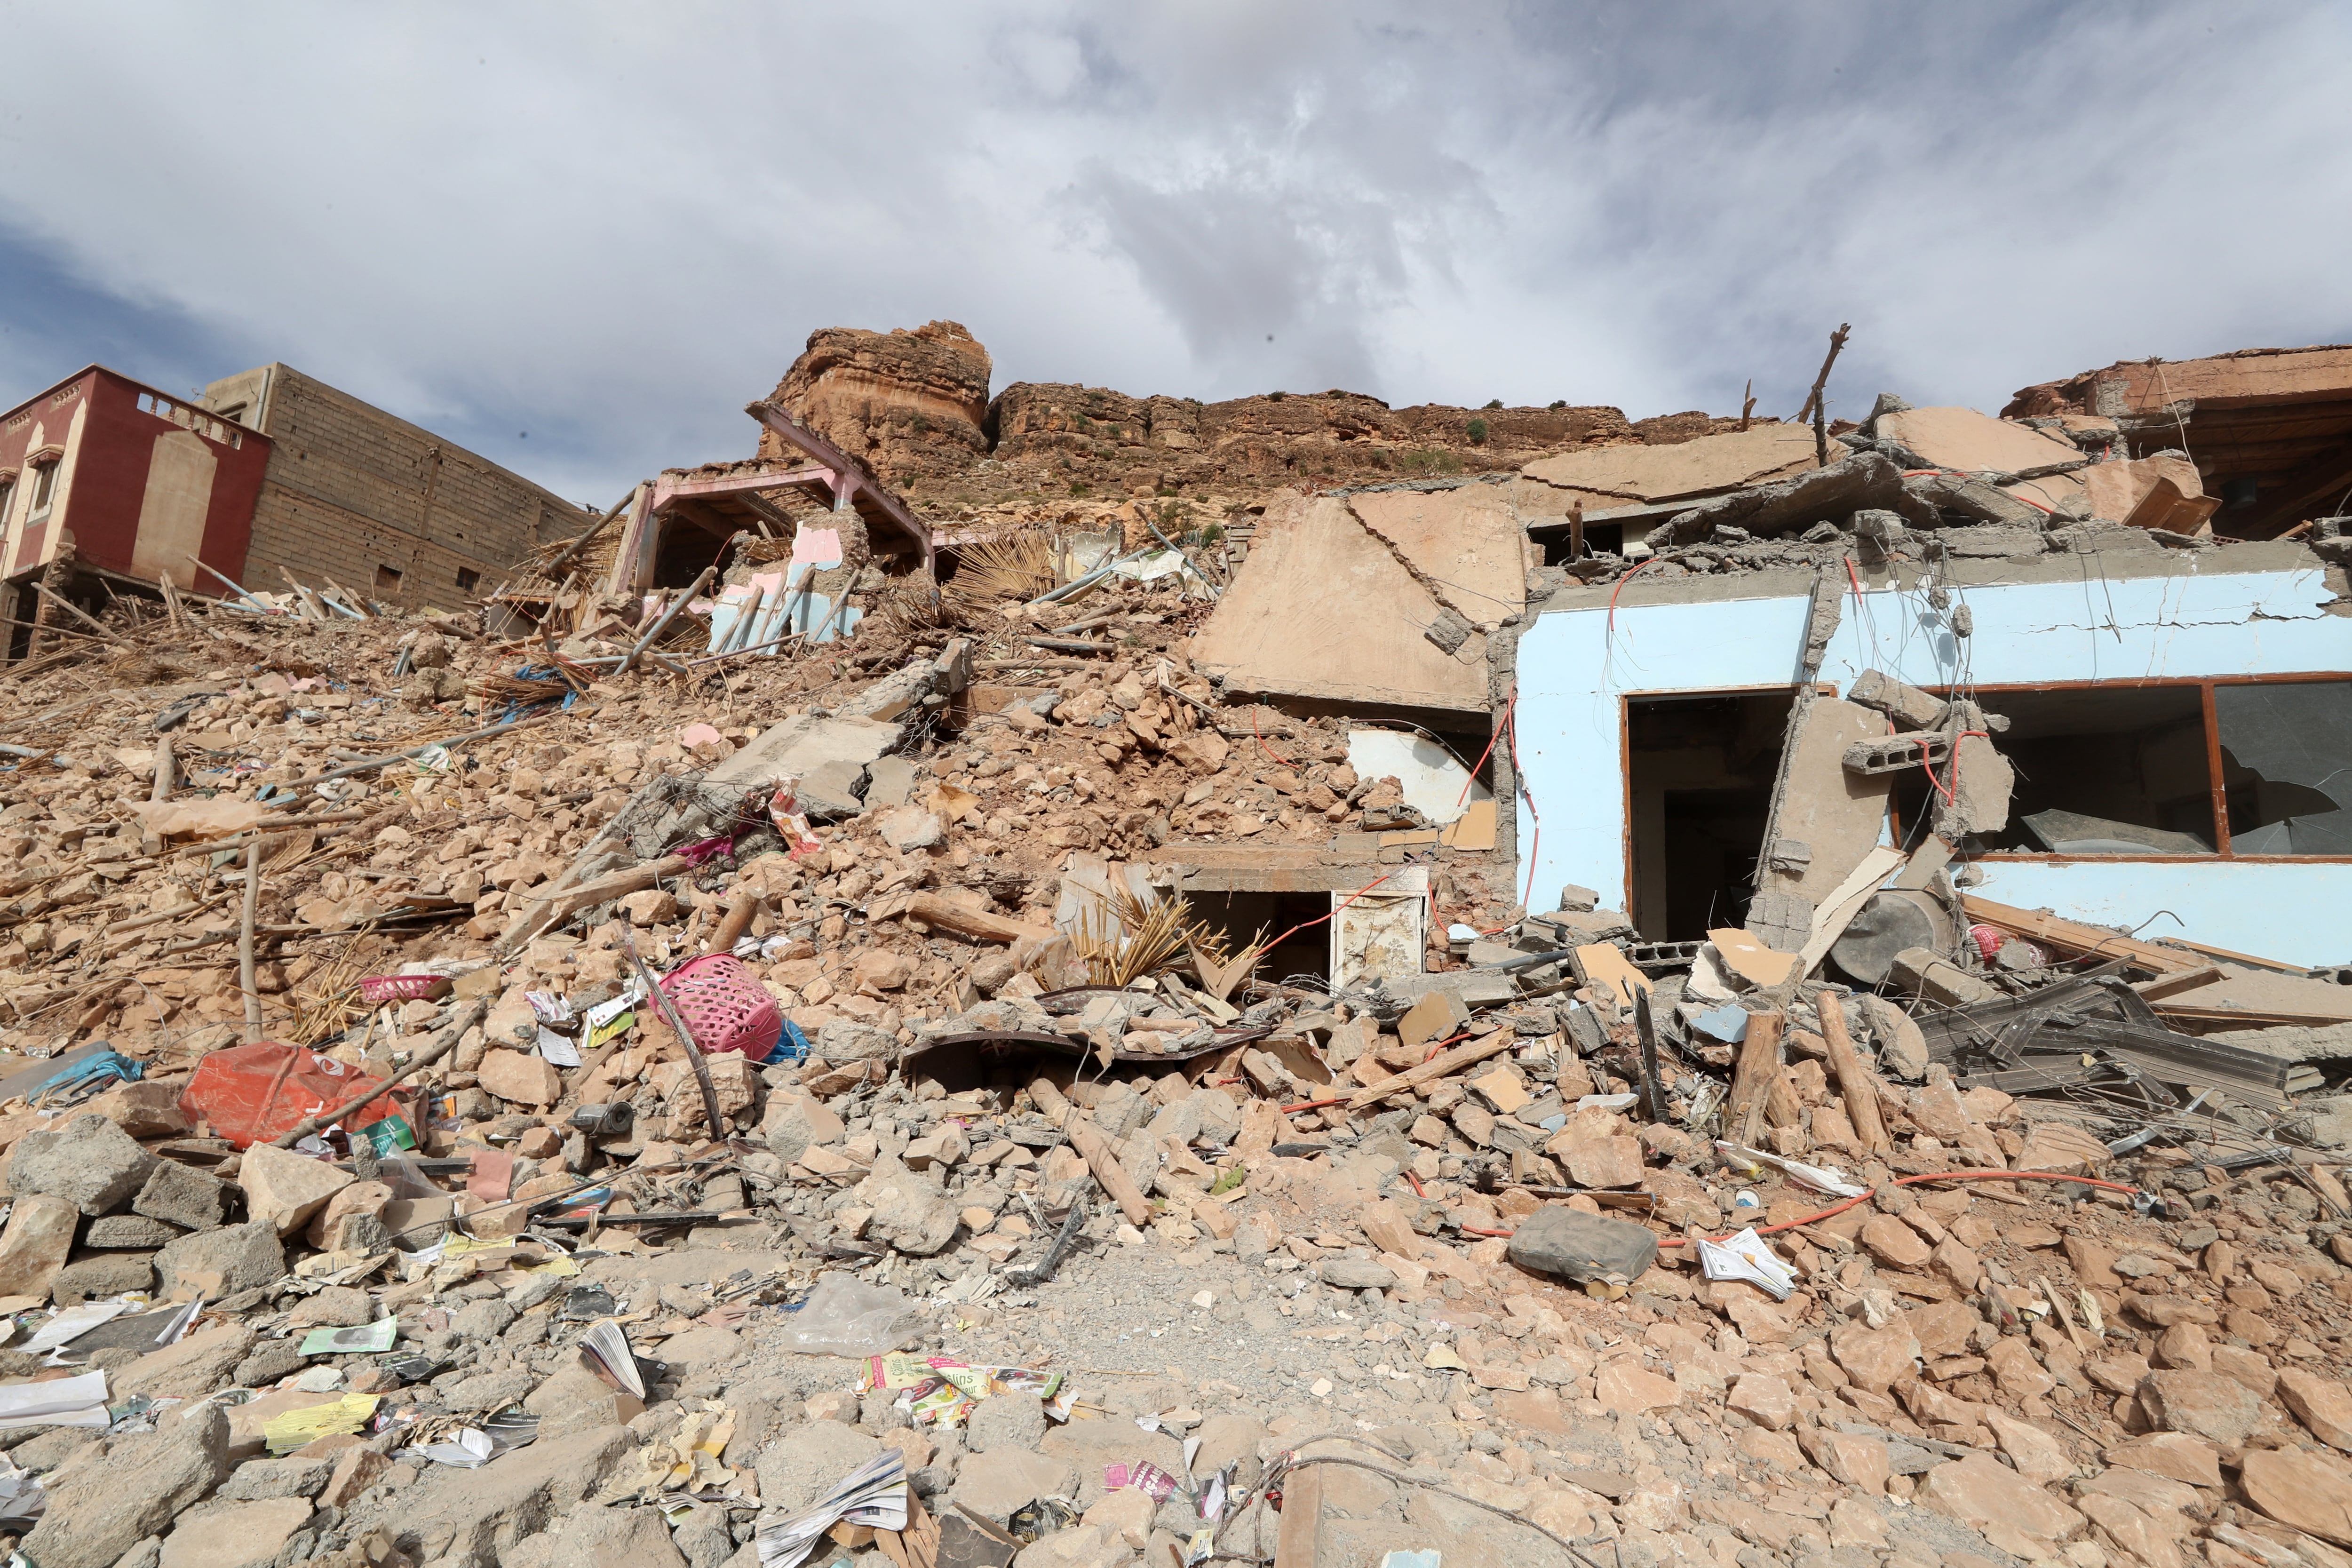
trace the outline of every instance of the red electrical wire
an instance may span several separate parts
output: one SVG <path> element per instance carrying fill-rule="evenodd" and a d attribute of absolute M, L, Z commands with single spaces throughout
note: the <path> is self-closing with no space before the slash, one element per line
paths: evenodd
<path fill-rule="evenodd" d="M 1621 576 L 1612 587 L 1606 625 L 1608 637 L 1613 639 L 1613 618 L 1619 593 L 1631 577 L 1648 566 L 1658 563 L 1661 558 L 1654 556 L 1641 563 Z"/>
<path fill-rule="evenodd" d="M 1262 952 L 1270 952 L 1283 942 L 1300 931 L 1326 922 L 1383 883 L 1402 873 L 1408 867 L 1401 867 L 1358 890 L 1328 912 L 1290 928 L 1263 948 Z"/>
<path fill-rule="evenodd" d="M 1507 705 L 1506 713 L 1490 736 L 1489 742 L 1477 761 L 1471 769 L 1456 802 L 1457 808 L 1466 800 L 1467 791 L 1475 783 L 1477 772 L 1485 765 L 1504 729 L 1510 724 L 1518 693 L 1515 683 Z"/>
<path fill-rule="evenodd" d="M 1265 740 L 1259 726 L 1258 705 L 1252 703 L 1253 731 L 1262 751 L 1273 761 L 1281 766 L 1296 771 L 1296 765 L 1274 753 Z"/>
<path fill-rule="evenodd" d="M 1958 470 L 1933 468 L 1918 470 L 1906 470 L 1902 477 L 1949 476 L 1969 480 L 1979 479 L 1980 476 Z M 2029 497 L 2015 494 L 2013 490 L 2003 489 L 2003 493 L 2046 514 L 2054 515 L 2054 507 L 2046 505 Z"/>
<path fill-rule="evenodd" d="M 1889 1185 L 1903 1186 L 1945 1181 L 2003 1181 L 2033 1180 L 2071 1183 L 2139 1195 L 2143 1190 L 2130 1185 L 2090 1177 L 2048 1173 L 1979 1170 L 1929 1173 L 1899 1178 Z M 1846 1211 L 1877 1195 L 1877 1188 L 1800 1218 L 1756 1229 L 1759 1236 L 1776 1234 L 1817 1222 Z M 1464 1226 L 1463 1233 L 1493 1237 L 1507 1237 L 1515 1232 Z M 1659 1247 L 1677 1247 L 1686 1244 L 1684 1237 L 1659 1237 Z M 1706 1239 L 1720 1244 L 1737 1232 Z"/>

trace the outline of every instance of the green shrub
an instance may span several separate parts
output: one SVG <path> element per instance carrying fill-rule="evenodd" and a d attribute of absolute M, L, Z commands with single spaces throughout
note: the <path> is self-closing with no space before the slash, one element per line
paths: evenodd
<path fill-rule="evenodd" d="M 1485 444 L 1488 435 L 1487 422 L 1484 418 L 1475 416 L 1468 421 L 1466 428 L 1467 438 L 1472 445 L 1477 446 Z"/>

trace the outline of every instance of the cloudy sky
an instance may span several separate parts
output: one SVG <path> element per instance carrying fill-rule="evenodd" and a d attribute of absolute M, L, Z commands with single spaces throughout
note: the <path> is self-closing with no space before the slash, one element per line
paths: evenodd
<path fill-rule="evenodd" d="M 1643 5 L 1186 4 L 794 6 L 708 4 L 197 6 L 0 0 L 10 68 L 0 94 L 0 406 L 96 360 L 171 390 L 279 358 L 599 506 L 657 467 L 748 454 L 755 434 L 740 405 L 772 387 L 814 327 L 961 320 L 992 351 L 996 375 L 1202 397 L 1340 386 L 1405 403 L 1612 403 L 1634 415 L 1736 407 L 1752 376 L 1762 412 L 1793 413 L 1834 324 L 1853 323 L 1832 410 L 1854 414 L 1879 390 L 1995 409 L 2015 387 L 2125 358 L 2352 340 L 2352 100 L 2341 89 L 2352 9 L 2339 4 Z"/>

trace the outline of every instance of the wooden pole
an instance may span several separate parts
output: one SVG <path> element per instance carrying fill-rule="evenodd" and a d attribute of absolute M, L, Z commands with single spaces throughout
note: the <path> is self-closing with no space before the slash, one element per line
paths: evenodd
<path fill-rule="evenodd" d="M 37 582 L 30 584 L 37 595 L 58 605 L 106 640 L 125 646 L 121 637 L 63 595 L 40 583 Z"/>
<path fill-rule="evenodd" d="M 934 894 L 913 894 L 901 911 L 904 918 L 919 921 L 928 926 L 971 939 L 1012 945 L 1024 942 L 1050 942 L 1061 933 L 1051 928 L 1041 927 L 971 909 Z"/>
<path fill-rule="evenodd" d="M 259 1042 L 263 1034 L 262 1012 L 256 977 L 255 932 L 260 878 L 260 841 L 257 837 L 247 845 L 241 922 L 238 942 L 239 976 L 245 1008 L 245 1032 L 247 1043 Z"/>
<path fill-rule="evenodd" d="M 1141 1228 L 1153 1217 L 1149 1200 L 1117 1160 L 1116 1154 L 1098 1128 L 1047 1079 L 1039 1077 L 1028 1088 L 1032 1098 L 1045 1113 L 1056 1123 L 1083 1157 L 1101 1185 L 1117 1202 L 1129 1223 Z"/>
<path fill-rule="evenodd" d="M 693 583 L 656 620 L 653 626 L 631 648 L 615 673 L 626 673 L 692 600 L 717 574 L 716 563 L 703 571 Z"/>
<path fill-rule="evenodd" d="M 174 784 L 175 759 L 168 736 L 158 735 L 154 748 L 150 802 L 163 802 L 169 799 Z"/>
<path fill-rule="evenodd" d="M 638 487 L 633 487 L 632 491 L 599 518 L 592 526 L 578 536 L 541 570 L 543 574 L 551 578 L 614 520 L 634 506 L 637 497 Z"/>
<path fill-rule="evenodd" d="M 1780 1046 L 1784 1017 L 1779 1011 L 1751 1014 L 1737 1060 L 1727 1115 L 1727 1128 L 1733 1142 L 1751 1147 L 1758 1142 L 1773 1078 L 1780 1064 Z"/>
<path fill-rule="evenodd" d="M 749 889 L 739 889 L 730 896 L 726 910 L 705 949 L 706 954 L 730 953 L 750 927 L 757 912 L 760 902 L 759 895 Z"/>
<path fill-rule="evenodd" d="M 1824 991 L 1815 998 L 1830 1063 L 1843 1095 L 1847 1116 L 1866 1152 L 1885 1152 L 1893 1148 L 1879 1106 L 1877 1080 L 1854 1048 L 1840 1002 L 1833 994 Z"/>
<path fill-rule="evenodd" d="M 1810 416 L 1814 424 L 1818 463 L 1824 468 L 1829 464 L 1825 422 L 1825 386 L 1832 366 L 1850 332 L 1850 323 L 1843 323 L 1832 335 L 1828 352 L 1798 420 L 1801 424 Z"/>
<path fill-rule="evenodd" d="M 680 1039 L 697 1079 L 704 1104 L 709 1138 L 722 1141 L 729 1135 L 719 1110 L 716 1090 L 702 1047 L 635 946 L 633 937 L 625 938 L 628 955 L 643 985 L 667 1022 Z"/>
<path fill-rule="evenodd" d="M 1348 1099 L 1344 1109 L 1350 1113 L 1394 1095 L 1444 1078 L 1513 1047 L 1517 1038 L 1507 1026 L 1481 1039 L 1470 1041 L 1410 1069 L 1354 1092 Z"/>

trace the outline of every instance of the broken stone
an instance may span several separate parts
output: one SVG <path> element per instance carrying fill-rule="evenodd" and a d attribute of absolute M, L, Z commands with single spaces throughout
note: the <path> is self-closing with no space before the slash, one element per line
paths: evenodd
<path fill-rule="evenodd" d="M 1554 1275 L 1579 1283 L 1612 1279 L 1630 1280 L 1643 1274 L 1656 1259 L 1656 1236 L 1645 1226 L 1565 1207 L 1547 1205 L 1520 1223 L 1509 1239 L 1507 1255 L 1514 1265 L 1538 1272 Z"/>
<path fill-rule="evenodd" d="M 2240 1475 L 2240 1489 L 2248 1501 L 2275 1521 L 2340 1546 L 2352 1547 L 2352 1468 L 2329 1454 L 2297 1449 L 2256 1449 L 2246 1454 Z"/>
<path fill-rule="evenodd" d="M 502 1048 L 487 1051 L 478 1073 L 481 1089 L 509 1103 L 540 1106 L 551 1105 L 562 1095 L 560 1075 L 553 1065 L 537 1055 Z"/>
<path fill-rule="evenodd" d="M 154 1258 L 159 1288 L 170 1297 L 200 1294 L 215 1297 L 275 1283 L 286 1271 L 283 1246 L 273 1223 L 260 1220 L 183 1236 L 163 1248 Z"/>
<path fill-rule="evenodd" d="M 184 1415 L 173 1413 L 152 1432 L 110 1440 L 103 1451 L 79 1463 L 50 1491 L 47 1510 L 22 1543 L 25 1555 L 47 1568 L 110 1568 L 142 1541 L 163 1532 L 182 1514 L 212 1492 L 228 1472 L 226 1415 L 218 1406 L 206 1405 Z"/>
<path fill-rule="evenodd" d="M 58 1130 L 30 1131 L 18 1141 L 10 1154 L 7 1181 L 12 1191 L 19 1194 L 37 1194 L 64 1198 L 88 1216 L 109 1215 L 129 1205 L 156 1167 L 159 1160 L 115 1124 L 100 1115 L 82 1115 Z"/>
<path fill-rule="evenodd" d="M 159 1161 L 131 1204 L 133 1214 L 190 1230 L 208 1229 L 221 1226 L 226 1215 L 226 1184 L 206 1173 L 170 1160 Z"/>
<path fill-rule="evenodd" d="M 355 1181 L 353 1174 L 306 1155 L 257 1143 L 245 1152 L 238 1173 L 239 1184 L 246 1192 L 248 1214 L 253 1220 L 271 1222 L 280 1238 L 293 1236 L 336 1194 Z"/>
<path fill-rule="evenodd" d="M 15 1198 L 5 1229 L 0 1229 L 0 1294 L 46 1299 L 68 1261 L 81 1215 L 77 1205 L 63 1197 L 34 1194 Z"/>
<path fill-rule="evenodd" d="M 2184 1370 L 2153 1371 L 2137 1385 L 2136 1399 L 2150 1424 L 2159 1429 L 2202 1437 L 2223 1448 L 2239 1447 L 2262 1423 L 2261 1401 L 2241 1384 L 2221 1373 Z"/>
<path fill-rule="evenodd" d="M 2278 1371 L 2275 1386 L 2278 1398 L 2315 1437 L 2339 1450 L 2352 1451 L 2352 1395 L 2339 1380 L 2325 1378 L 2296 1367 Z"/>
<path fill-rule="evenodd" d="M 2015 1471 L 1979 1453 L 1930 1469 L 1918 1495 L 1922 1505 L 1982 1531 L 1998 1545 L 2020 1541 L 2054 1544 L 2067 1541 L 2084 1526 L 2082 1515 Z M 2048 1552 L 2030 1552 L 2020 1554 L 2039 1557 Z"/>

